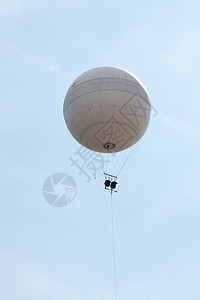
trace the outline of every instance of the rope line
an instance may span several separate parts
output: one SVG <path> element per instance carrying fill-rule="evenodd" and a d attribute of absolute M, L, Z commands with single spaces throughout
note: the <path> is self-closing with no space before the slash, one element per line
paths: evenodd
<path fill-rule="evenodd" d="M 115 300 L 117 300 L 117 289 L 116 272 L 116 264 L 115 247 L 115 243 L 114 226 L 114 220 L 113 207 L 112 194 L 112 190 L 111 192 L 111 216 L 112 234 L 112 238 L 113 254 L 113 264 L 114 286 L 114 290 Z"/>
<path fill-rule="evenodd" d="M 134 148 L 129 150 L 131 151 L 129 152 L 126 159 L 120 169 L 117 175 L 118 177 L 119 175 L 127 163 L 129 159 L 137 147 L 137 146 Z"/>

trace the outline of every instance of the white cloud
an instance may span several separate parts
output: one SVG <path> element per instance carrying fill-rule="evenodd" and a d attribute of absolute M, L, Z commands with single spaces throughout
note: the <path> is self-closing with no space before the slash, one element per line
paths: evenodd
<path fill-rule="evenodd" d="M 54 73 L 59 73 L 66 77 L 73 75 L 71 74 L 73 73 L 69 73 L 63 70 L 62 67 L 56 64 L 46 61 L 46 60 L 20 48 L 18 45 L 14 44 L 7 43 L 3 41 L 1 41 L 1 47 L 5 48 L 8 55 L 21 57 L 23 59 L 28 63 L 32 65 L 39 67 L 37 68 L 45 69 L 49 72 Z"/>
<path fill-rule="evenodd" d="M 169 127 L 170 127 L 177 130 L 182 133 L 185 134 L 191 135 L 195 137 L 200 137 L 200 127 L 199 127 L 194 124 L 190 122 L 188 122 L 182 119 L 178 120 L 170 116 L 159 112 L 159 113 L 156 118 L 156 120 L 165 124 Z"/>
<path fill-rule="evenodd" d="M 185 30 L 181 33 L 179 33 L 168 51 L 164 52 L 163 52 L 161 56 L 166 63 L 171 67 L 172 67 L 175 72 L 181 73 L 186 76 L 194 76 L 194 71 L 199 72 L 200 58 L 199 60 L 200 42 L 200 28 L 194 28 L 196 27 Z"/>
<path fill-rule="evenodd" d="M 42 9 L 53 1 L 49 0 L 44 0 L 40 1 L 36 0 L 35 1 L 21 0 L 4 0 L 6 1 L 1 1 L 0 10 L 0 15 L 7 17 L 11 15 L 20 16 L 27 12 L 28 11 L 33 11 L 37 9 Z"/>
<path fill-rule="evenodd" d="M 42 11 L 47 9 L 45 8 L 54 8 L 59 10 L 60 9 L 70 9 L 76 5 L 82 4 L 82 0 L 72 0 L 74 1 L 68 0 L 59 0 L 55 1 L 51 0 L 34 0 L 36 1 L 28 0 L 5 0 L 0 2 L 0 16 L 7 18 L 11 16 L 11 15 L 17 17 L 22 17 L 27 13 L 32 13 L 36 11 Z M 84 0 L 84 5 L 88 3 L 92 3 L 92 0 Z"/>
<path fill-rule="evenodd" d="M 4 14 L 17 13 L 22 10 L 24 6 L 26 1 L 24 0 L 15 0 L 17 1 L 12 0 L 8 0 L 6 1 L 1 1 L 0 10 L 0 14 Z"/>

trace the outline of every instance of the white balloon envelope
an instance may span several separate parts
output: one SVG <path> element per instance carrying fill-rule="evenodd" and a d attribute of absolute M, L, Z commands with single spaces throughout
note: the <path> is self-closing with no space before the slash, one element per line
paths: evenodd
<path fill-rule="evenodd" d="M 118 152 L 128 148 L 135 144 L 142 137 L 148 126 L 150 118 L 151 106 L 149 96 L 147 90 L 138 78 L 128 71 L 120 68 L 104 66 L 106 67 L 98 67 L 85 72 L 78 77 L 71 85 L 66 95 L 63 108 L 65 121 L 68 128 L 73 137 L 83 146 L 97 152 L 106 153 Z"/>

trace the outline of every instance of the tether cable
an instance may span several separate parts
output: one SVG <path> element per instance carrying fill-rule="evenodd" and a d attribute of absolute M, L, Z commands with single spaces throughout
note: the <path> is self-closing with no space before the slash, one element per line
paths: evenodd
<path fill-rule="evenodd" d="M 112 190 L 111 192 L 111 216 L 112 234 L 112 238 L 113 254 L 113 267 L 114 283 L 114 290 L 115 300 L 117 300 L 117 289 L 116 272 L 116 264 L 115 247 L 115 243 L 114 226 L 114 220 L 113 207 L 112 194 Z"/>

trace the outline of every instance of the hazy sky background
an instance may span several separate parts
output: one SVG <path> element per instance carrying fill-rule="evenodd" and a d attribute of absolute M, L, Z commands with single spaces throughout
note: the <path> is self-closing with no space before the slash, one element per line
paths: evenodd
<path fill-rule="evenodd" d="M 114 1 L 109 0 L 95 1 L 6 0 L 0 2 L 0 64 L 1 98 L 0 106 L 1 158 L 0 264 L 0 298 L 6 300 L 114 300 L 110 204 L 110 194 L 103 189 L 103 176 L 88 183 L 84 175 L 79 176 L 76 168 L 70 166 L 69 156 L 74 157 L 74 152 L 62 113 L 64 97 L 71 82 L 81 73 L 93 67 L 107 65 L 125 68 L 137 75 L 148 89 L 153 106 L 158 110 L 158 115 L 152 118 L 148 129 L 144 136 L 133 168 L 127 177 L 119 180 L 118 193 L 114 195 L 118 300 L 196 300 L 200 298 L 200 234 L 199 152 L 200 148 L 199 88 L 200 74 L 200 1 Z M 66 208 L 55 208 L 45 201 L 42 194 L 43 183 L 49 174 L 63 172 L 72 176 L 76 182 L 78 190 L 75 200 Z"/>

